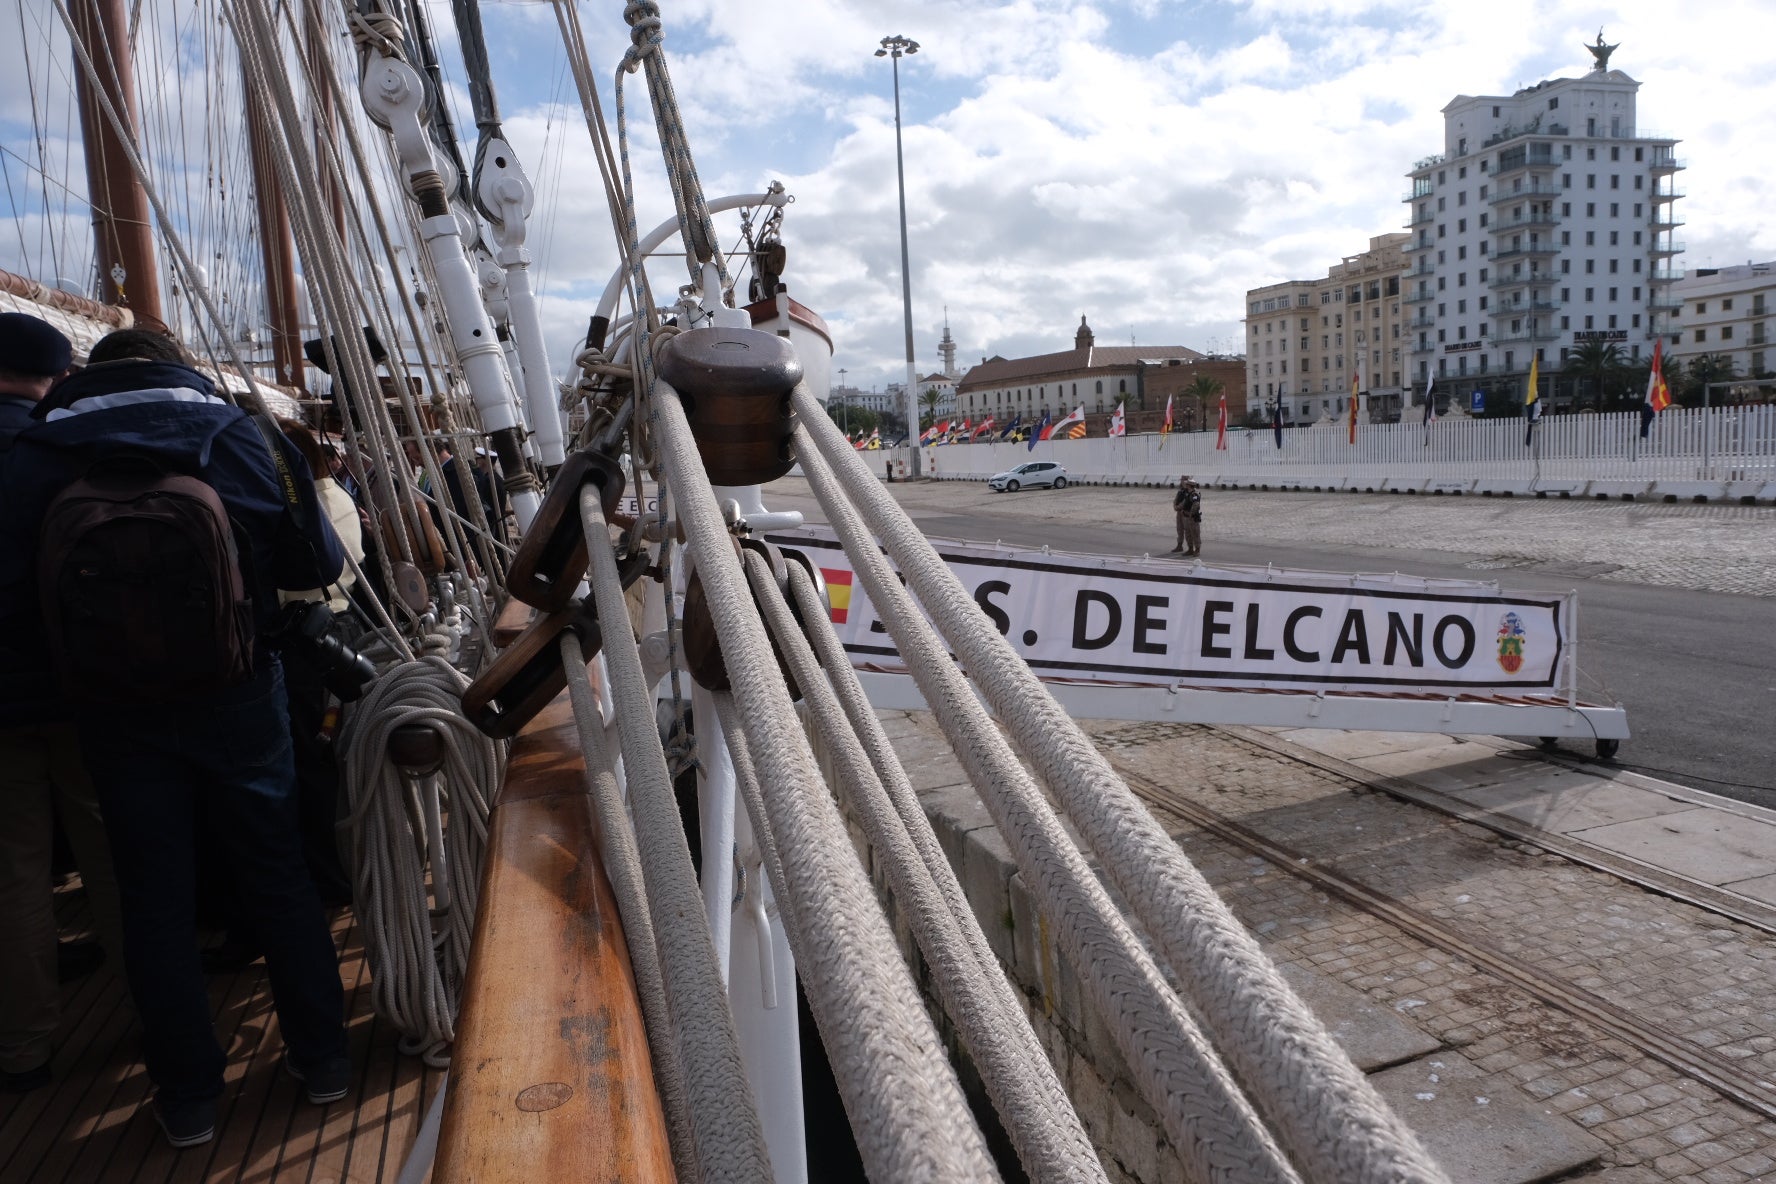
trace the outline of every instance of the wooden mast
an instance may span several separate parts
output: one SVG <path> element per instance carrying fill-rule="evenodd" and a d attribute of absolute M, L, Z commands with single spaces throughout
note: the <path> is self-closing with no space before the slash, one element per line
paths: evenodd
<path fill-rule="evenodd" d="M 302 387 L 304 360 L 294 260 L 293 242 L 288 213 L 272 154 L 277 150 L 263 110 L 249 95 L 246 110 L 263 261 L 267 319 L 272 331 L 271 345 L 278 382 L 290 387 Z"/>
<path fill-rule="evenodd" d="M 305 34 L 312 75 L 318 79 L 321 75 L 322 63 L 328 60 L 329 40 L 318 6 L 309 4 L 306 8 Z M 317 109 L 314 129 L 317 161 L 325 159 L 324 140 L 336 136 L 337 120 L 331 87 L 323 84 L 313 88 Z M 342 243 L 346 241 L 346 221 L 344 197 L 332 171 L 323 169 L 320 178 L 322 195 L 331 213 L 334 227 Z"/>
<path fill-rule="evenodd" d="M 129 307 L 137 324 L 150 328 L 165 329 L 149 206 L 146 194 L 84 70 L 76 64 L 75 73 L 93 218 L 100 293 L 104 303 Z M 127 17 L 123 0 L 74 0 L 71 6 L 77 37 L 94 64 L 100 90 L 127 126 L 130 136 L 139 142 L 139 120 L 129 45 Z"/>

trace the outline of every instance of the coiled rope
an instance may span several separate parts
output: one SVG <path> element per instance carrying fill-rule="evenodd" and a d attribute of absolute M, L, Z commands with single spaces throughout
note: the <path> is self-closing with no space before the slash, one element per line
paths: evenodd
<path fill-rule="evenodd" d="M 429 1065 L 446 1065 L 468 960 L 490 804 L 498 790 L 504 762 L 502 746 L 481 734 L 462 716 L 460 699 L 467 680 L 440 656 L 432 655 L 394 666 L 373 683 L 346 723 L 341 740 L 344 776 L 350 801 L 355 873 L 355 906 L 372 972 L 372 1001 L 377 1012 L 400 1031 L 402 1052 L 421 1054 Z M 387 753 L 394 730 L 412 723 L 428 726 L 442 737 L 445 759 L 435 778 L 437 793 L 415 793 Z M 429 847 L 433 895 L 426 892 Z"/>

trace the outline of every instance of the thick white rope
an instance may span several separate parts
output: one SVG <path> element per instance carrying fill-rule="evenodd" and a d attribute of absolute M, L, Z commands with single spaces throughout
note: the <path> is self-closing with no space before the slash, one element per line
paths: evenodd
<path fill-rule="evenodd" d="M 1033 895 L 1115 1039 L 1141 1094 L 1158 1114 L 1165 1131 L 1197 1179 L 1217 1182 L 1294 1181 L 1296 1176 L 1214 1050 L 1180 1002 L 978 700 L 869 535 L 823 455 L 806 442 L 797 450 L 805 473 L 877 611 L 888 628 L 964 768 L 1005 839 Z M 806 425 L 798 429 L 798 442 L 806 439 Z"/>
<path fill-rule="evenodd" d="M 447 1064 L 472 937 L 490 804 L 499 789 L 504 757 L 502 746 L 482 735 L 461 714 L 461 693 L 468 681 L 441 657 L 431 656 L 395 665 L 372 684 L 349 718 L 342 733 L 343 773 L 351 807 L 355 874 L 355 907 L 372 973 L 372 998 L 376 1011 L 402 1032 L 401 1049 L 419 1053 L 433 1066 Z M 389 760 L 387 745 L 396 728 L 410 724 L 426 724 L 442 737 L 446 760 L 436 776 L 440 800 L 416 801 L 400 770 Z M 427 893 L 427 845 L 442 837 L 445 867 L 431 866 L 437 917 Z"/>
<path fill-rule="evenodd" d="M 903 1181 L 996 1179 L 996 1172 L 942 1046 L 822 780 L 774 659 L 678 398 L 666 383 L 657 384 L 652 401 L 655 436 L 678 515 L 703 582 L 782 860 L 788 898 L 804 923 L 797 957 L 809 1002 L 823 1037 L 865 1168 L 873 1179 Z"/>
<path fill-rule="evenodd" d="M 794 395 L 804 467 L 812 449 L 844 475 L 844 485 L 934 621 L 1072 819 L 1219 1039 L 1221 1046 L 1303 1171 L 1316 1181 L 1445 1181 L 1443 1172 L 1287 983 L 1261 947 L 984 615 L 926 539 L 854 453 L 804 385 Z M 838 485 L 831 483 L 822 504 L 840 499 Z"/>
<path fill-rule="evenodd" d="M 955 896 L 942 890 L 882 783 L 889 767 L 904 780 L 904 771 L 891 756 L 888 767 L 875 768 L 761 555 L 749 550 L 744 558 L 754 595 L 803 695 L 810 718 L 844 786 L 853 811 L 873 847 L 872 862 L 885 869 L 891 891 L 905 909 L 915 938 L 932 971 L 939 1000 L 957 1027 L 963 1045 L 974 1062 L 1029 1177 L 1038 1183 L 1107 1180 L 1092 1144 L 997 962 L 993 960 L 973 912 L 956 910 L 962 894 L 951 873 L 947 881 Z M 790 578 L 801 580 L 816 611 L 808 620 L 810 630 L 830 632 L 830 624 L 800 564 L 786 563 Z M 916 819 L 936 847 L 922 813 Z M 939 873 L 951 872 L 946 860 Z"/>
<path fill-rule="evenodd" d="M 682 1181 L 698 1179 L 693 1131 L 678 1045 L 647 900 L 644 875 L 631 824 L 607 751 L 603 716 L 587 670 L 587 662 L 577 635 L 569 629 L 561 634 L 560 647 L 583 756 L 583 776 L 599 828 L 602 861 L 621 918 L 648 1037 L 657 1091 L 668 1123 L 675 1170 Z M 628 630 L 627 619 L 610 627 Z"/>
<path fill-rule="evenodd" d="M 657 727 L 650 693 L 628 617 L 626 600 L 596 487 L 583 487 L 579 505 L 588 544 L 591 586 L 603 632 L 603 645 L 616 713 L 626 783 L 670 1013 L 677 1031 L 700 1179 L 769 1182 L 773 1178 L 762 1126 L 746 1074 Z"/>

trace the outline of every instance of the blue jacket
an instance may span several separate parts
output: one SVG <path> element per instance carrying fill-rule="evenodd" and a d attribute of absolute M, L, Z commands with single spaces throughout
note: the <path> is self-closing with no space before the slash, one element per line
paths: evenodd
<path fill-rule="evenodd" d="M 33 414 L 41 420 L 19 433 L 0 470 L 0 727 L 54 717 L 54 676 L 45 647 L 38 603 L 36 561 L 41 521 L 52 499 L 95 461 L 122 453 L 149 455 L 171 468 L 200 477 L 219 494 L 235 527 L 246 582 L 262 635 L 277 618 L 276 589 L 303 590 L 333 583 L 344 566 L 343 550 L 320 505 L 306 461 L 278 432 L 271 434 L 295 479 L 301 506 L 287 508 L 273 458 L 247 413 L 220 400 L 206 377 L 179 364 L 130 360 L 93 366 L 58 383 Z"/>
<path fill-rule="evenodd" d="M 18 433 L 32 422 L 31 413 L 36 405 L 34 401 L 17 395 L 0 394 L 0 457 L 9 452 Z"/>

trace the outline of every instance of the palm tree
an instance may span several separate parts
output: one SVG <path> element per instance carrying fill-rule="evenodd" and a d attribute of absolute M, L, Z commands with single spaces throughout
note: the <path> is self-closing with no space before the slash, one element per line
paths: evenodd
<path fill-rule="evenodd" d="M 935 387 L 928 387 L 919 395 L 919 402 L 923 410 L 921 417 L 921 428 L 929 427 L 931 423 L 935 421 L 937 407 L 941 399 L 941 392 Z"/>
<path fill-rule="evenodd" d="M 1574 348 L 1563 367 L 1576 375 L 1592 378 L 1595 403 L 1600 409 L 1604 401 L 1604 388 L 1607 380 L 1617 377 L 1624 366 L 1626 360 L 1619 346 L 1595 341 L 1587 341 Z"/>
<path fill-rule="evenodd" d="M 1196 426 L 1198 430 L 1206 430 L 1207 426 L 1205 408 L 1223 392 L 1225 386 L 1220 380 L 1206 374 L 1200 374 L 1181 392 L 1186 399 L 1192 399 L 1196 402 L 1197 418 Z"/>

